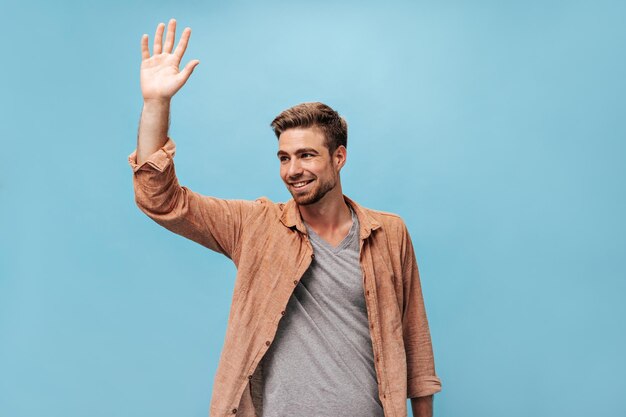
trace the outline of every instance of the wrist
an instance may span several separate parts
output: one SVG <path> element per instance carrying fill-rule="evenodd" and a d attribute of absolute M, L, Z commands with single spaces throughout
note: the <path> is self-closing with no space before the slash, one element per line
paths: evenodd
<path fill-rule="evenodd" d="M 169 107 L 171 102 L 171 97 L 161 97 L 157 98 L 144 98 L 143 103 L 144 108 L 158 108 Z"/>

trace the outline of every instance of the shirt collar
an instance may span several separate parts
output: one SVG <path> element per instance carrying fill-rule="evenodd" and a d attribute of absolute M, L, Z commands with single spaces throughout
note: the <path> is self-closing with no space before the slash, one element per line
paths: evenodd
<path fill-rule="evenodd" d="M 354 201 L 343 194 L 344 199 L 353 209 L 358 219 L 360 228 L 359 233 L 360 239 L 368 238 L 372 231 L 377 229 L 382 225 L 362 207 Z M 303 234 L 307 234 L 306 228 L 303 222 L 297 205 L 293 199 L 291 199 L 284 205 L 282 214 L 280 219 L 284 226 L 291 228 L 294 227 Z"/>

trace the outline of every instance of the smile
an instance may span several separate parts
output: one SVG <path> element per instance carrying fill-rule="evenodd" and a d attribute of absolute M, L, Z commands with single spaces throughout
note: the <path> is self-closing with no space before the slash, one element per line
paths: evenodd
<path fill-rule="evenodd" d="M 303 181 L 295 183 L 291 183 L 290 185 L 294 188 L 297 189 L 301 189 L 313 181 L 314 180 L 310 180 L 306 181 Z"/>

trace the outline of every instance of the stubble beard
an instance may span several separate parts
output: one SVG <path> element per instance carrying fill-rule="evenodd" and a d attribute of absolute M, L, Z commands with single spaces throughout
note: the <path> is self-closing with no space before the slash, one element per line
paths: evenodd
<path fill-rule="evenodd" d="M 290 187 L 289 190 L 295 202 L 299 205 L 309 205 L 314 204 L 321 200 L 324 196 L 336 186 L 336 180 L 332 179 L 322 181 L 318 178 L 314 181 L 320 181 L 318 187 L 305 194 L 299 194 L 296 192 L 294 192 Z"/>

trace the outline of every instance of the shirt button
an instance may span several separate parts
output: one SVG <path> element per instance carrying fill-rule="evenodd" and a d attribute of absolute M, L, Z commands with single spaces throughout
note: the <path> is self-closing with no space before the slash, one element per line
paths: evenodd
<path fill-rule="evenodd" d="M 265 345 L 266 343 L 266 346 L 270 346 L 271 342 L 270 341 L 266 341 Z"/>
<path fill-rule="evenodd" d="M 285 311 L 283 311 L 285 310 L 281 311 L 281 315 L 285 316 L 283 315 L 285 315 Z"/>
<path fill-rule="evenodd" d="M 248 378 L 249 379 L 251 380 L 253 377 L 252 375 L 249 375 Z"/>
<path fill-rule="evenodd" d="M 298 284 L 298 280 L 294 280 L 293 282 L 295 286 L 296 285 Z"/>
<path fill-rule="evenodd" d="M 366 293 L 366 295 L 370 296 L 369 295 L 369 290 L 367 290 Z"/>
<path fill-rule="evenodd" d="M 379 362 L 379 360 L 378 355 L 375 360 L 377 361 L 375 362 Z"/>
<path fill-rule="evenodd" d="M 311 258 L 314 259 L 315 258 L 315 254 L 311 254 Z"/>
<path fill-rule="evenodd" d="M 374 325 L 372 324 L 371 323 L 370 327 L 373 331 L 374 328 Z"/>
<path fill-rule="evenodd" d="M 232 414 L 236 414 L 237 410 L 237 408 L 234 408 L 230 411 L 232 411 Z"/>

